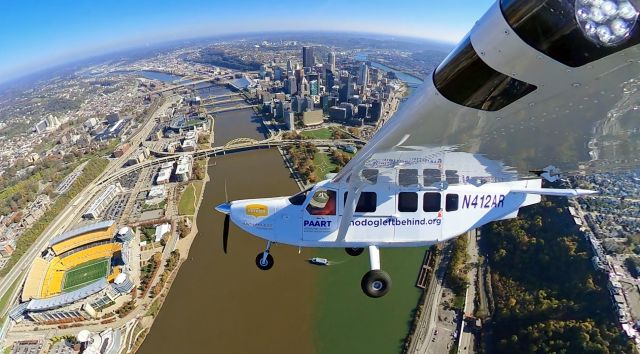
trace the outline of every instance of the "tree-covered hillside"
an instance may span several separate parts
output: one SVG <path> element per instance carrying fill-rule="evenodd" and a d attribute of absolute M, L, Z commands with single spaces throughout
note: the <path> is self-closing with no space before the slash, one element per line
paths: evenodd
<path fill-rule="evenodd" d="M 607 287 L 607 275 L 595 271 L 591 264 L 592 253 L 589 244 L 580 234 L 567 210 L 567 200 L 555 198 L 521 210 L 521 214 L 517 219 L 494 223 L 482 228 L 484 247 L 489 259 L 495 308 L 489 328 L 491 333 L 484 352 L 512 353 L 633 353 L 632 346 L 620 331 Z"/>

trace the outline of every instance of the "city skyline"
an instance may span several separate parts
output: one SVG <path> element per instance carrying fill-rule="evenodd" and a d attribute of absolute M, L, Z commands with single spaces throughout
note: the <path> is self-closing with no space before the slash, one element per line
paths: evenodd
<path fill-rule="evenodd" d="M 298 31 L 363 32 L 423 38 L 446 42 L 455 43 L 470 30 L 474 22 L 492 3 L 485 0 L 474 2 L 467 0 L 455 3 L 405 1 L 395 2 L 392 8 L 379 1 L 370 2 L 358 1 L 343 3 L 332 1 L 321 1 L 302 5 L 287 0 L 264 8 L 261 3 L 253 0 L 245 3 L 243 9 L 256 9 L 250 12 L 242 12 L 233 5 L 222 3 L 215 6 L 200 0 L 193 0 L 179 6 L 166 1 L 145 1 L 125 4 L 103 3 L 81 3 L 73 1 L 52 4 L 29 1 L 0 3 L 0 12 L 6 15 L 0 23 L 0 33 L 13 34 L 0 37 L 0 51 L 4 53 L 0 61 L 0 83 L 10 81 L 40 70 L 53 67 L 73 61 L 124 49 L 147 46 L 169 41 L 228 34 L 267 31 Z M 296 17 L 285 21 L 269 14 L 289 13 L 296 13 Z M 365 16 L 345 17 L 343 13 L 359 13 Z M 29 13 L 28 17 L 9 14 Z"/>

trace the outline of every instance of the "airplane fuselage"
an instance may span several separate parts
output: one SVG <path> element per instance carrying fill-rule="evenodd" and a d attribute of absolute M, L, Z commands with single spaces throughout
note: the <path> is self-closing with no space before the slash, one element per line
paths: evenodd
<path fill-rule="evenodd" d="M 516 217 L 519 208 L 539 202 L 541 196 L 509 191 L 515 186 L 522 188 L 540 188 L 541 179 L 508 182 L 488 183 L 478 187 L 471 185 L 453 185 L 442 191 L 432 187 L 395 187 L 390 184 L 378 184 L 364 187 L 360 193 L 360 198 L 346 234 L 341 238 L 338 231 L 345 208 L 347 185 L 325 181 L 321 182 L 306 192 L 293 197 L 284 197 L 242 200 L 232 202 L 230 211 L 231 221 L 247 232 L 264 239 L 278 243 L 304 247 L 366 247 L 372 245 L 380 247 L 410 247 L 430 245 L 450 239 L 492 221 Z M 319 205 L 312 199 L 319 193 L 325 193 L 326 205 Z"/>

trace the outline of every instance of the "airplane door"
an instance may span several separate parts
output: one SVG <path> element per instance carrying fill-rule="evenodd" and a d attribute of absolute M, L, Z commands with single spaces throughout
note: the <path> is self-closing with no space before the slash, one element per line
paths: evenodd
<path fill-rule="evenodd" d="M 331 234 L 336 233 L 339 227 L 337 213 L 337 191 L 330 189 L 325 189 L 319 188 L 314 193 L 310 200 L 303 211 L 302 222 L 302 230 L 303 240 L 308 241 L 319 241 L 323 239 L 328 238 Z"/>

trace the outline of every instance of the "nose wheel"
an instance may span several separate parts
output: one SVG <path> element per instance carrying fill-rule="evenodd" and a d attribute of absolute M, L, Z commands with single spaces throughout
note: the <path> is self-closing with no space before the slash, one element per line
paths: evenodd
<path fill-rule="evenodd" d="M 274 264 L 274 260 L 273 256 L 269 253 L 271 245 L 271 241 L 268 241 L 266 249 L 262 252 L 257 255 L 256 260 L 256 264 L 259 269 L 264 270 L 268 270 L 272 268 Z"/>
<path fill-rule="evenodd" d="M 392 283 L 391 278 L 388 273 L 380 269 L 380 258 L 378 246 L 369 246 L 370 264 L 371 270 L 364 275 L 361 282 L 361 288 L 366 295 L 373 298 L 378 298 L 387 294 L 391 288 Z"/>

